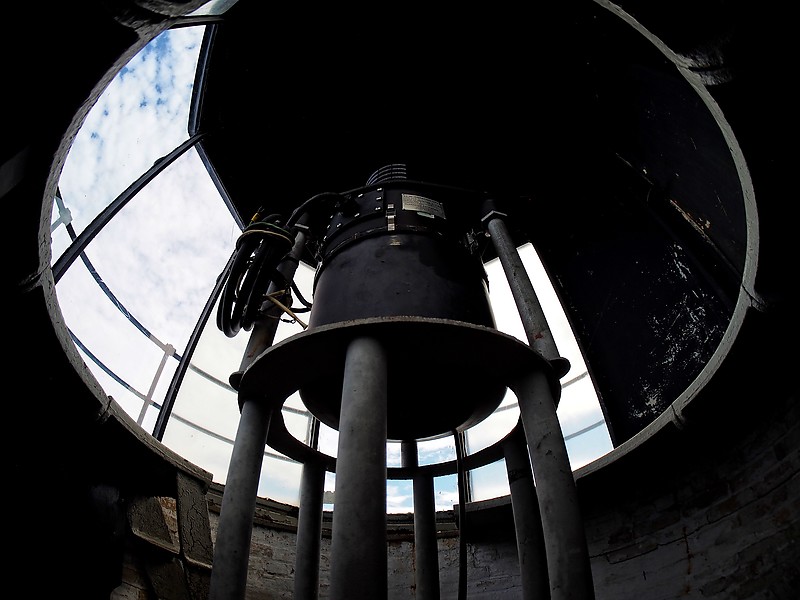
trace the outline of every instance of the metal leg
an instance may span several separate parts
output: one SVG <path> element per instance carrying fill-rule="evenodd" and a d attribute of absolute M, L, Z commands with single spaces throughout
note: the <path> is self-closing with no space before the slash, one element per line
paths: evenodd
<path fill-rule="evenodd" d="M 321 535 L 323 507 L 324 483 L 326 470 L 317 463 L 306 462 L 303 466 L 301 483 L 297 532 L 294 589 L 294 600 L 317 600 L 319 592 L 319 574 Z"/>
<path fill-rule="evenodd" d="M 588 550 L 575 482 L 559 422 L 556 413 L 556 404 L 549 380 L 545 373 L 537 370 L 521 377 L 510 386 L 518 398 L 524 428 L 534 473 L 547 557 L 551 596 L 551 600 L 593 600 L 594 594 Z"/>
<path fill-rule="evenodd" d="M 559 358 L 557 347 L 542 308 L 518 251 L 502 218 L 497 217 L 488 220 L 487 227 L 505 274 L 518 310 L 529 345 L 546 359 L 551 360 Z"/>
<path fill-rule="evenodd" d="M 372 338 L 358 338 L 349 343 L 345 361 L 339 433 L 339 444 L 336 465 L 336 483 L 331 552 L 331 575 L 330 596 L 333 600 L 378 599 L 387 597 L 386 476 L 387 392 L 387 358 L 382 345 Z"/>
<path fill-rule="evenodd" d="M 523 592 L 523 600 L 541 600 L 549 597 L 549 583 L 547 571 L 547 562 L 537 495 L 524 432 L 521 427 L 517 427 L 504 443 L 503 447 L 510 488 Z"/>
<path fill-rule="evenodd" d="M 262 403 L 254 400 L 244 400 L 223 496 L 214 551 L 209 600 L 241 600 L 245 597 L 250 548 L 258 486 L 271 413 Z"/>
<path fill-rule="evenodd" d="M 413 481 L 415 560 L 415 596 L 416 600 L 440 600 L 440 590 L 435 499 L 433 481 L 433 477 L 422 474 L 415 474 Z M 402 458 L 403 467 L 418 467 L 417 445 L 415 441 L 404 441 L 401 446 Z"/>

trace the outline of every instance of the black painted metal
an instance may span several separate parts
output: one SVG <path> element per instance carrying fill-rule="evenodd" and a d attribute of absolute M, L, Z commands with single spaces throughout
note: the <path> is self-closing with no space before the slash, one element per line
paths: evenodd
<path fill-rule="evenodd" d="M 503 207 L 512 241 L 534 243 L 555 286 L 586 359 L 615 444 L 622 444 L 654 420 L 699 377 L 721 342 L 741 286 L 749 237 L 742 180 L 716 117 L 671 60 L 638 31 L 598 1 L 537 5 L 534 29 L 528 19 L 506 23 L 502 44 L 480 44 L 469 28 L 444 29 L 398 18 L 383 24 L 383 39 L 406 40 L 410 30 L 433 45 L 379 44 L 365 53 L 361 29 L 309 30 L 297 42 L 312 60 L 296 62 L 278 59 L 299 48 L 269 35 L 270 9 L 257 3 L 239 3 L 219 23 L 203 72 L 207 86 L 196 127 L 207 135 L 200 144 L 240 214 L 250 215 L 266 196 L 271 211 L 288 214 L 319 191 L 347 191 L 353 180 L 384 166 L 402 164 L 419 181 L 449 185 L 490 195 Z M 678 39 L 689 61 L 705 56 L 699 27 L 685 31 L 661 8 L 636 8 Z M 255 139 L 262 140 L 258 152 L 241 153 Z M 484 262 L 497 256 L 490 246 L 480 254 Z M 730 15 L 713 28 L 724 30 L 736 15 Z M 269 72 L 270 93 L 263 94 L 264 72 Z M 712 21 L 705 11 L 698 15 L 706 28 Z M 317 258 L 309 251 L 303 259 L 316 266 Z"/>
<path fill-rule="evenodd" d="M 313 390 L 306 401 L 310 411 L 325 424 L 339 430 L 339 401 L 330 397 L 342 390 L 343 351 L 350 336 L 358 332 L 375 332 L 388 340 L 386 348 L 392 385 L 388 391 L 388 439 L 397 440 L 419 439 L 436 436 L 453 429 L 466 429 L 481 421 L 497 408 L 506 390 L 502 375 L 515 368 L 522 368 L 526 361 L 539 359 L 536 354 L 507 354 L 520 345 L 527 347 L 517 339 L 490 328 L 457 321 L 417 317 L 382 317 L 320 326 L 308 329 L 269 348 L 243 373 L 239 395 L 264 395 L 276 405 L 296 390 Z M 316 365 L 315 369 L 306 369 L 307 361 Z M 308 400 L 320 399 L 315 405 Z"/>
<path fill-rule="evenodd" d="M 467 218 L 470 214 L 470 204 L 442 196 L 442 192 L 409 182 L 388 183 L 359 195 L 332 215 L 324 229 L 318 251 L 319 263 L 314 286 L 314 304 L 309 323 L 310 327 L 342 321 L 385 316 L 416 316 L 458 320 L 486 326 L 495 326 L 488 296 L 487 279 L 473 234 L 477 221 L 474 206 L 472 228 Z"/>

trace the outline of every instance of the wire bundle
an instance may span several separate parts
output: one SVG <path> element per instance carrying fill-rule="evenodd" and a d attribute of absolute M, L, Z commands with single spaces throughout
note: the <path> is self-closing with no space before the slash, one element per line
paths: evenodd
<path fill-rule="evenodd" d="M 286 285 L 277 270 L 278 265 L 291 250 L 294 244 L 294 233 L 280 225 L 279 215 L 270 215 L 262 220 L 258 212 L 237 239 L 235 254 L 220 300 L 217 313 L 217 327 L 228 337 L 233 337 L 242 329 L 249 331 L 260 315 L 262 303 L 266 300 L 270 284 Z"/>

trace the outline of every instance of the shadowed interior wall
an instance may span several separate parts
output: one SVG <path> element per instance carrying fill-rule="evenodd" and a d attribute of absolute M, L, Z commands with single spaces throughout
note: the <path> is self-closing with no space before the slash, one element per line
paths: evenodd
<path fill-rule="evenodd" d="M 793 599 L 800 576 L 800 493 L 800 443 L 800 409 L 795 396 L 773 401 L 771 410 L 741 418 L 721 420 L 726 429 L 715 436 L 691 429 L 661 434 L 615 465 L 578 474 L 578 486 L 582 500 L 597 600 L 640 597 L 655 600 L 689 597 L 740 600 Z M 509 497 L 470 504 L 467 513 L 467 597 L 485 600 L 522 597 L 510 501 Z M 258 501 L 248 577 L 248 598 L 291 597 L 294 578 L 296 508 L 267 500 Z M 400 600 L 414 597 L 413 515 L 390 516 L 388 598 Z M 458 531 L 453 510 L 438 513 L 440 587 L 443 598 L 458 598 L 459 550 Z M 331 513 L 324 514 L 320 569 L 320 598 L 326 598 L 329 582 Z M 117 599 L 147 587 L 146 576 L 136 565 L 136 557 L 129 553 L 125 581 L 115 593 Z M 212 530 L 215 534 L 222 489 L 214 484 L 208 494 Z M 752 430 L 753 420 L 759 421 L 760 429 Z"/>

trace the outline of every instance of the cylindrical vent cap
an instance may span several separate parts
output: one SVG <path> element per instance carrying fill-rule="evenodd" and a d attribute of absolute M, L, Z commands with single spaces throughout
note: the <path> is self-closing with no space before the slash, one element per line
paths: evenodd
<path fill-rule="evenodd" d="M 378 169 L 368 178 L 366 186 L 369 186 L 396 180 L 403 180 L 407 178 L 406 164 L 389 164 Z"/>

